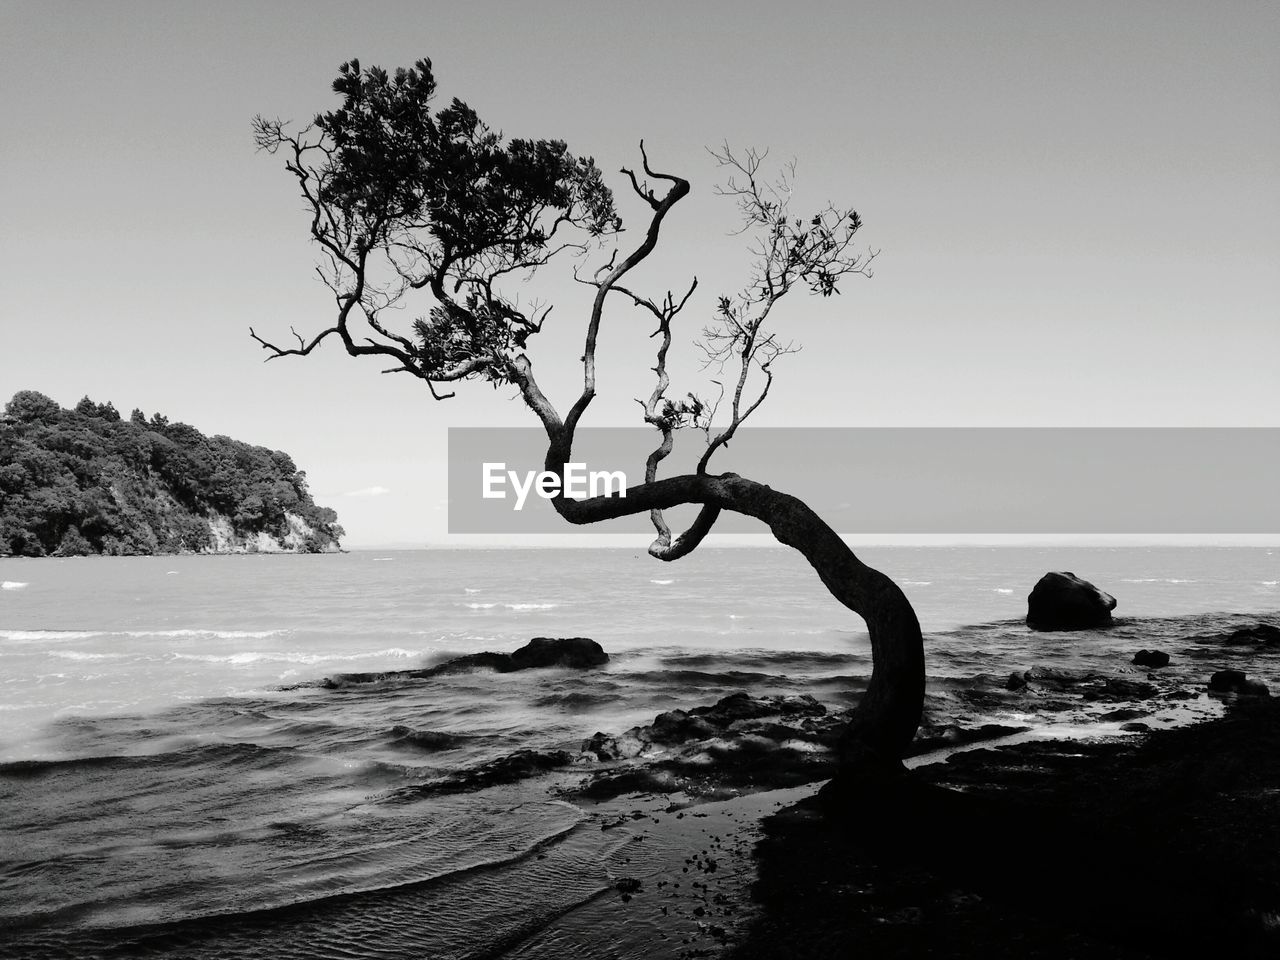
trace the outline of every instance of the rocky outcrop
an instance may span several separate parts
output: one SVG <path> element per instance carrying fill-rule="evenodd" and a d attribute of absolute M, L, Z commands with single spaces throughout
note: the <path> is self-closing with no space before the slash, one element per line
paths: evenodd
<path fill-rule="evenodd" d="M 1255 696 L 1266 697 L 1270 695 L 1268 687 L 1262 681 L 1250 680 L 1242 671 L 1231 669 L 1226 669 L 1214 672 L 1208 683 L 1209 692 L 1232 694 L 1243 696 Z"/>
<path fill-rule="evenodd" d="M 1156 686 L 1148 682 L 1087 671 L 1035 666 L 1025 671 L 1014 671 L 1006 682 L 1006 689 L 1025 694 L 1069 694 L 1090 701 L 1115 702 L 1151 699 L 1159 692 Z"/>
<path fill-rule="evenodd" d="M 1170 659 L 1169 654 L 1161 651 L 1142 649 L 1135 654 L 1131 662 L 1135 665 L 1144 666 L 1154 668 L 1161 668 L 1169 665 Z"/>
<path fill-rule="evenodd" d="M 507 673 L 530 669 L 556 668 L 585 669 L 606 664 L 610 657 L 595 640 L 583 637 L 565 638 L 548 638 L 538 637 L 511 653 L 482 652 L 461 656 L 429 668 L 382 672 L 341 674 L 325 678 L 319 685 L 331 689 L 353 684 L 362 684 L 424 679 L 436 676 L 482 670 Z"/>
<path fill-rule="evenodd" d="M 583 752 L 592 754 L 599 760 L 614 760 L 634 757 L 672 747 L 732 736 L 754 735 L 776 740 L 805 736 L 814 732 L 795 725 L 760 722 L 768 718 L 787 718 L 793 720 L 826 717 L 826 708 L 809 695 L 753 697 L 743 691 L 723 698 L 712 706 L 695 708 L 688 711 L 678 709 L 658 714 L 651 724 L 633 728 L 618 736 L 598 732 L 583 743 Z"/>
<path fill-rule="evenodd" d="M 1039 580 L 1028 597 L 1027 627 L 1040 631 L 1066 631 L 1096 629 L 1110 626 L 1113 622 L 1111 612 L 1117 605 L 1116 599 L 1071 572 L 1049 572 Z"/>

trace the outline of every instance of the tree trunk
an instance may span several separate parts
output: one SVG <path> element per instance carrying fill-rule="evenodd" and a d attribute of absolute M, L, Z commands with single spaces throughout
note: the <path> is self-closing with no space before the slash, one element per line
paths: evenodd
<path fill-rule="evenodd" d="M 808 560 L 833 596 L 867 622 L 874 665 L 869 685 L 856 710 L 841 749 L 841 762 L 846 771 L 899 771 L 922 717 L 925 675 L 922 637 L 916 613 L 899 587 L 888 577 L 860 561 L 844 541 L 803 501 L 762 484 L 731 474 L 712 476 L 694 474 L 641 484 L 628 490 L 625 498 L 556 499 L 556 510 L 573 523 L 587 523 L 690 503 L 709 505 L 755 517 L 767 524 L 777 540 L 798 550 Z"/>

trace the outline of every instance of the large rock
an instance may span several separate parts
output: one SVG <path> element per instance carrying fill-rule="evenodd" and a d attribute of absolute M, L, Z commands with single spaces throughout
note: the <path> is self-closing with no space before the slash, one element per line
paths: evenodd
<path fill-rule="evenodd" d="M 609 661 L 609 656 L 596 641 L 584 637 L 566 638 L 547 638 L 539 637 L 513 652 L 510 657 L 511 670 L 521 670 L 534 668 L 563 667 L 582 669 L 601 665 Z"/>
<path fill-rule="evenodd" d="M 1160 668 L 1168 666 L 1170 662 L 1170 658 L 1168 653 L 1156 650 L 1141 649 L 1134 656 L 1131 661 L 1134 665 L 1145 666 L 1155 668 Z"/>
<path fill-rule="evenodd" d="M 1261 681 L 1249 680 L 1243 672 L 1231 668 L 1214 672 L 1208 682 L 1208 688 L 1211 692 L 1222 693 L 1230 693 L 1245 696 L 1259 696 L 1266 697 L 1270 695 L 1268 687 Z"/>
<path fill-rule="evenodd" d="M 1093 629 L 1110 626 L 1112 622 L 1111 612 L 1116 606 L 1116 599 L 1070 572 L 1049 572 L 1040 579 L 1028 597 L 1027 625 L 1032 629 L 1042 631 L 1064 631 Z"/>

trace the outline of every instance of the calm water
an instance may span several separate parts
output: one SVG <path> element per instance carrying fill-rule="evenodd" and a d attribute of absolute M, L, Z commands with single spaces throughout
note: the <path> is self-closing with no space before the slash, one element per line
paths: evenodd
<path fill-rule="evenodd" d="M 667 566 L 634 550 L 365 551 L 346 555 L 0 561 L 0 937 L 23 955 L 127 955 L 146 930 L 155 951 L 185 956 L 318 956 L 360 945 L 361 956 L 468 956 L 600 895 L 617 851 L 576 806 L 521 784 L 443 794 L 421 789 L 520 748 L 571 749 L 595 730 L 620 731 L 673 707 L 706 704 L 732 691 L 809 692 L 833 706 L 848 706 L 870 668 L 863 625 L 828 596 L 799 555 L 780 549 L 707 549 Z M 863 548 L 859 554 L 903 584 L 927 632 L 930 720 L 1014 722 L 1068 733 L 1093 728 L 1106 705 L 1067 712 L 976 706 L 962 695 L 977 676 L 1043 665 L 1116 671 L 1142 645 L 1174 653 L 1173 674 L 1202 687 L 1206 666 L 1194 638 L 1276 616 L 1280 601 L 1280 552 L 1264 548 Z M 415 668 L 466 652 L 514 649 L 532 636 L 591 636 L 613 656 L 603 671 L 466 674 L 359 689 L 324 690 L 307 682 L 338 673 Z M 1071 569 L 1118 597 L 1120 626 L 1104 633 L 1032 635 L 1020 622 L 1031 585 L 1048 569 Z M 236 917 L 242 939 L 181 934 Z M 299 924 L 318 923 L 328 948 L 293 946 Z M 273 909 L 287 911 L 291 934 L 273 939 L 262 932 L 278 927 Z M 1248 672 L 1280 684 L 1280 672 L 1262 658 Z M 1213 712 L 1208 700 L 1181 708 Z M 438 919 L 422 930 L 422 911 Z"/>

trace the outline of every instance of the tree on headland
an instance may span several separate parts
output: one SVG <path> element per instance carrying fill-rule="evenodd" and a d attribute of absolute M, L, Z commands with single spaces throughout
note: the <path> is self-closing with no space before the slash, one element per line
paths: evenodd
<path fill-rule="evenodd" d="M 353 357 L 376 357 L 387 369 L 421 379 L 436 399 L 447 399 L 458 382 L 478 380 L 516 391 L 546 430 L 545 469 L 561 476 L 572 455 L 575 432 L 597 392 L 596 345 L 608 304 L 621 301 L 647 313 L 657 336 L 654 386 L 642 414 L 658 435 L 641 483 L 628 488 L 625 497 L 555 498 L 552 505 L 567 522 L 582 525 L 647 512 L 657 533 L 649 554 L 670 562 L 695 550 L 726 510 L 757 518 L 806 558 L 835 598 L 867 621 L 874 669 L 843 743 L 844 768 L 897 770 L 920 722 L 925 685 L 920 626 L 909 602 L 893 580 L 860 561 L 839 536 L 801 500 L 744 477 L 710 472 L 710 461 L 768 396 L 778 359 L 793 349 L 772 328 L 775 306 L 797 288 L 828 297 L 849 277 L 867 274 L 871 255 L 853 248 L 861 222 L 856 212 L 831 205 L 801 217 L 792 212 L 790 172 L 773 182 L 762 176 L 763 155 L 724 148 L 712 154 L 728 177 L 719 191 L 735 201 L 754 243 L 750 277 L 738 292 L 720 297 L 698 343 L 709 360 L 731 374 L 717 399 L 668 396 L 667 358 L 675 320 L 690 302 L 697 280 L 681 295 L 648 296 L 628 283 L 628 274 L 655 250 L 672 211 L 691 189 L 684 177 L 654 169 L 641 142 L 641 169 L 620 171 L 648 219 L 638 243 L 624 246 L 613 193 L 592 159 L 575 157 L 561 140 L 502 140 L 461 100 L 434 110 L 436 83 L 429 59 L 393 73 L 352 60 L 342 65 L 332 87 L 342 103 L 299 129 L 260 116 L 253 121 L 258 148 L 282 156 L 303 197 L 311 239 L 320 251 L 319 273 L 333 294 L 335 313 L 329 325 L 283 345 L 249 331 L 272 359 L 307 355 L 331 339 Z M 572 276 L 595 290 L 585 323 L 581 389 L 566 409 L 555 404 L 536 377 L 526 344 L 542 330 L 551 308 L 523 306 L 505 286 L 568 256 L 579 258 Z M 707 445 L 693 473 L 659 479 L 658 472 L 681 427 L 702 432 Z M 664 512 L 686 504 L 700 508 L 689 528 L 674 536 Z M 421 300 L 424 310 L 409 326 L 393 323 L 394 311 Z M 593 252 L 603 261 L 589 273 L 580 264 Z"/>

